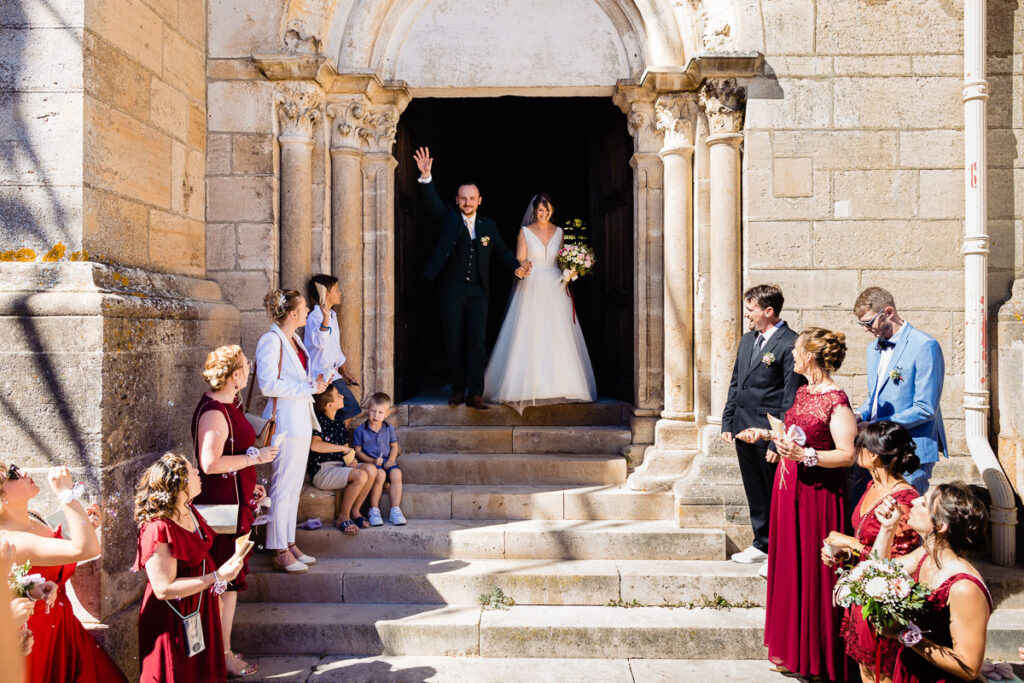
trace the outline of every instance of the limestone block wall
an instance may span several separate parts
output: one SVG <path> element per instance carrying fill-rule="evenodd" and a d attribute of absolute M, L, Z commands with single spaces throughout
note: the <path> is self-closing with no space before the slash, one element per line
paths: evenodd
<path fill-rule="evenodd" d="M 852 304 L 861 289 L 874 285 L 890 288 L 905 319 L 940 340 L 945 355 L 947 372 L 942 408 L 953 451 L 963 452 L 963 279 L 960 246 L 964 206 L 962 74 L 962 10 L 957 3 L 901 1 L 875 4 L 852 0 L 762 0 L 767 75 L 749 83 L 744 162 L 744 283 L 776 282 L 786 293 L 785 319 L 798 328 L 817 324 L 846 332 L 850 349 L 840 378 L 856 405 L 866 396 L 865 348 L 873 339 L 853 323 Z M 989 299 L 994 308 L 1009 297 L 1011 283 L 1022 267 L 1020 252 L 1024 193 L 1014 178 L 1023 163 L 1016 141 L 1022 135 L 1021 12 L 1010 3 L 989 3 L 989 232 L 991 240 Z"/>

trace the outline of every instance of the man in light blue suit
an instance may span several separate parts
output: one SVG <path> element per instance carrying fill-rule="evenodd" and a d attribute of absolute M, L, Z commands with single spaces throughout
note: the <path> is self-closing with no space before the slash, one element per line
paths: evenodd
<path fill-rule="evenodd" d="M 900 318 L 891 292 L 877 287 L 869 287 L 859 295 L 854 306 L 854 312 L 861 326 L 877 340 L 867 348 L 868 396 L 857 412 L 861 421 L 890 420 L 907 428 L 914 439 L 922 467 L 905 477 L 922 495 L 927 490 L 931 474 L 940 452 L 948 457 L 947 443 L 940 407 L 944 376 L 944 359 L 939 343 L 933 338 Z M 867 483 L 866 470 L 856 468 L 851 495 L 854 502 L 858 501 Z"/>

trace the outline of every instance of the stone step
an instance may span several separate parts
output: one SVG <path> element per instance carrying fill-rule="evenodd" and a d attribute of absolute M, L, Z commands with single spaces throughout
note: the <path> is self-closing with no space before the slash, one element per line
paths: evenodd
<path fill-rule="evenodd" d="M 508 406 L 492 405 L 488 411 L 475 410 L 464 406 L 452 407 L 442 400 L 441 402 L 427 403 L 414 402 L 399 404 L 394 415 L 390 419 L 395 426 L 622 426 L 628 425 L 629 407 L 626 403 L 610 400 L 603 400 L 589 404 L 567 404 L 527 407 L 521 415 Z"/>
<path fill-rule="evenodd" d="M 260 672 L 250 681 L 281 683 L 338 683 L 383 683 L 471 681 L 475 683 L 506 683 L 513 680 L 534 681 L 557 681 L 561 683 L 626 683 L 662 681 L 702 681 L 755 683 L 780 680 L 779 674 L 772 671 L 772 664 L 765 660 L 564 659 L 409 656 L 349 657 L 338 656 L 269 656 L 249 659 L 259 666 Z"/>
<path fill-rule="evenodd" d="M 572 454 L 617 453 L 631 442 L 631 433 L 628 427 L 614 426 L 502 426 L 410 426 L 398 428 L 398 439 L 405 453 L 493 453 Z"/>
<path fill-rule="evenodd" d="M 717 529 L 681 529 L 670 521 L 637 521 L 615 520 L 579 521 L 563 520 L 485 521 L 447 520 L 411 520 L 408 525 L 399 527 L 389 525 L 363 530 L 353 536 L 347 536 L 330 526 L 313 531 L 299 529 L 296 541 L 305 552 L 317 557 L 372 558 L 546 559 L 582 559 L 725 560 L 725 533 Z"/>
<path fill-rule="evenodd" d="M 268 556 L 258 556 L 250 562 L 249 589 L 239 595 L 245 602 L 321 602 L 479 605 L 480 595 L 498 587 L 519 605 L 601 605 L 618 602 L 653 606 L 714 602 L 719 598 L 731 604 L 764 605 L 765 581 L 756 575 L 760 565 L 742 565 L 727 561 L 645 560 L 523 560 L 335 559 L 321 558 L 310 572 L 298 576 L 271 570 Z"/>
<path fill-rule="evenodd" d="M 559 658 L 614 659 L 632 657 L 655 660 L 661 658 L 751 660 L 764 658 L 763 636 L 764 608 L 693 609 L 654 607 L 554 606 L 514 606 L 506 610 L 468 606 L 296 603 L 287 604 L 241 603 L 236 611 L 232 647 L 237 651 L 270 655 L 436 655 L 506 658 Z M 997 609 L 989 622 L 987 656 L 1000 659 L 1016 658 L 1016 649 L 1024 638 L 1024 611 Z"/>
<path fill-rule="evenodd" d="M 410 484 L 403 487 L 402 510 L 411 519 L 627 519 L 646 520 L 669 519 L 672 515 L 672 492 L 649 492 L 633 491 L 621 486 L 576 487 L 567 489 L 564 485 L 430 485 Z M 334 519 L 335 499 L 341 493 L 325 492 L 307 485 L 300 500 L 299 518 L 319 517 L 323 521 Z M 386 491 L 381 500 L 381 509 L 386 512 L 392 506 L 390 497 Z"/>
<path fill-rule="evenodd" d="M 490 454 L 477 452 L 454 454 L 434 453 L 410 453 L 401 456 L 399 460 L 405 481 L 411 484 L 460 485 L 564 484 L 573 485 L 617 485 L 626 481 L 627 461 L 620 456 L 605 454 L 555 455 L 498 453 Z"/>

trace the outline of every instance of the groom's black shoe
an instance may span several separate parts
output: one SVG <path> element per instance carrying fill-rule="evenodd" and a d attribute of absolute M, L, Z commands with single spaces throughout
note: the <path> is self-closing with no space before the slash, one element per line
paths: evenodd
<path fill-rule="evenodd" d="M 460 390 L 453 390 L 447 403 L 451 406 L 457 406 L 462 404 L 465 399 L 465 395 L 464 391 Z"/>
<path fill-rule="evenodd" d="M 480 410 L 488 410 L 489 406 L 485 403 L 481 396 L 474 396 L 465 402 L 468 407 Z"/>

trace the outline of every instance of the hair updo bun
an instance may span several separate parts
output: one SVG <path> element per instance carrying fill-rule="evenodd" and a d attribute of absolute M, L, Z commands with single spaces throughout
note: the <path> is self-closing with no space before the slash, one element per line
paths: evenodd
<path fill-rule="evenodd" d="M 224 387 L 227 378 L 241 366 L 242 352 L 239 345 L 229 345 L 217 348 L 207 356 L 202 374 L 204 378 L 212 389 L 216 391 Z"/>
<path fill-rule="evenodd" d="M 855 448 L 862 448 L 878 456 L 886 470 L 891 474 L 910 473 L 920 468 L 920 461 L 916 453 L 916 445 L 907 429 L 903 426 L 887 420 L 869 423 L 861 423 L 855 442 Z"/>
<path fill-rule="evenodd" d="M 275 323 L 281 323 L 290 312 L 298 308 L 301 297 L 301 293 L 295 290 L 270 289 L 265 296 L 263 302 L 268 317 Z"/>
<path fill-rule="evenodd" d="M 962 481 L 932 485 L 933 492 L 929 505 L 932 523 L 936 528 L 929 537 L 936 533 L 939 526 L 944 524 L 948 527 L 943 538 L 955 554 L 961 555 L 965 552 L 984 547 L 987 539 L 988 511 L 981 499 Z"/>
<path fill-rule="evenodd" d="M 804 330 L 801 334 L 804 349 L 811 353 L 816 362 L 821 368 L 830 373 L 837 371 L 841 366 L 845 358 L 846 352 L 846 335 L 840 331 L 832 331 L 822 328 L 812 327 Z"/>

